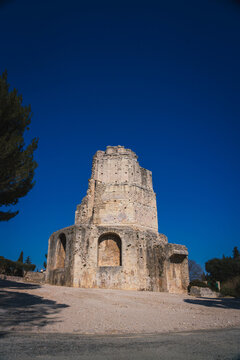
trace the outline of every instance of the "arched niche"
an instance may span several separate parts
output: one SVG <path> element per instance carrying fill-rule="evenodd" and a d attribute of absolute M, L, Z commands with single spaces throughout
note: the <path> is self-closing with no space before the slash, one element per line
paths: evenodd
<path fill-rule="evenodd" d="M 56 268 L 64 268 L 65 263 L 66 251 L 66 235 L 63 233 L 61 233 L 58 238 L 57 243 L 57 247 L 56 264 Z"/>
<path fill-rule="evenodd" d="M 122 266 L 122 251 L 121 238 L 116 234 L 112 233 L 108 233 L 100 236 L 98 240 L 98 266 L 102 267 L 103 266 L 107 266 L 111 267 L 118 266 Z"/>

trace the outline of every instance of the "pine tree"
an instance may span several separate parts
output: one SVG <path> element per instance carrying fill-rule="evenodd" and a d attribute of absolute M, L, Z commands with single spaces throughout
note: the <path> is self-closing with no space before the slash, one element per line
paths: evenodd
<path fill-rule="evenodd" d="M 2 211 L 0 211 L 0 221 L 6 221 L 17 215 L 19 211 L 7 211 L 5 207 L 17 204 L 20 198 L 26 195 L 31 190 L 34 185 L 33 179 L 34 175 L 34 171 L 38 164 L 33 159 L 33 153 L 37 147 L 38 140 L 35 137 L 26 148 L 23 137 L 25 130 L 29 129 L 28 127 L 31 121 L 31 106 L 22 106 L 22 96 L 18 94 L 16 88 L 9 92 L 9 85 L 7 82 L 7 72 L 5 71 L 0 77 L 0 206 Z"/>
<path fill-rule="evenodd" d="M 47 267 L 47 263 L 48 262 L 44 261 L 43 265 L 46 270 Z M 45 254 L 45 257 L 47 261 L 47 254 Z"/>
<path fill-rule="evenodd" d="M 237 247 L 235 246 L 233 250 L 233 259 L 240 259 L 240 253 Z"/>
<path fill-rule="evenodd" d="M 26 261 L 25 259 L 25 264 L 32 264 L 30 257 L 31 256 L 27 256 Z"/>
<path fill-rule="evenodd" d="M 18 262 L 23 263 L 23 251 L 21 251 L 20 255 L 17 261 Z"/>

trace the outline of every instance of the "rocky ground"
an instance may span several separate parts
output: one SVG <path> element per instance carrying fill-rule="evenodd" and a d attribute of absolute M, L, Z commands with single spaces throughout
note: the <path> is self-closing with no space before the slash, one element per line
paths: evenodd
<path fill-rule="evenodd" d="M 96 334 L 151 333 L 157 333 L 177 331 L 188 331 L 202 329 L 211 329 L 240 326 L 240 300 L 229 298 L 198 298 L 186 295 L 162 293 L 96 289 L 84 289 L 43 285 L 36 285 L 4 280 L 0 280 L 0 331 L 27 331 L 36 332 Z"/>

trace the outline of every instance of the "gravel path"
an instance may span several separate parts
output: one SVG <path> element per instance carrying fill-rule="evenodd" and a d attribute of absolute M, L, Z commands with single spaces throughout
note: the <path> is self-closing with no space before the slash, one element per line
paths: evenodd
<path fill-rule="evenodd" d="M 0 331 L 23 331 L 65 333 L 94 334 L 145 333 L 157 333 L 177 331 L 231 327 L 240 326 L 240 299 L 223 299 L 197 298 L 185 295 L 151 292 L 144 292 L 100 289 L 84 289 L 43 285 L 26 284 L 12 281 L 0 280 Z"/>

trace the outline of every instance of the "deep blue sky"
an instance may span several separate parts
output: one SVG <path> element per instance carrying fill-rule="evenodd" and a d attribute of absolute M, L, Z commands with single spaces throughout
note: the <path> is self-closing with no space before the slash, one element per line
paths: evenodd
<path fill-rule="evenodd" d="M 36 186 L 17 206 L 21 213 L 16 218 L 0 225 L 0 254 L 11 259 L 17 259 L 21 250 L 41 269 L 51 232 L 73 224 L 75 209 L 85 195 L 91 171 L 92 157 L 97 150 L 104 150 L 107 145 L 124 145 L 137 153 L 141 165 L 152 171 L 154 189 L 157 195 L 159 231 L 166 234 L 171 242 L 185 244 L 189 250 L 189 257 L 203 265 L 208 258 L 230 255 L 234 246 L 239 245 L 240 235 L 240 194 L 239 185 L 240 167 L 239 163 L 240 151 L 239 131 L 240 127 L 240 3 L 229 0 L 112 1 L 53 0 L 47 1 L 14 0 L 0 5 L 1 20 L 0 25 L 0 72 L 7 68 L 9 83 L 23 95 L 24 103 L 32 105 L 33 117 L 26 143 L 33 137 L 39 137 L 39 146 L 35 157 L 39 165 L 35 175 Z"/>

